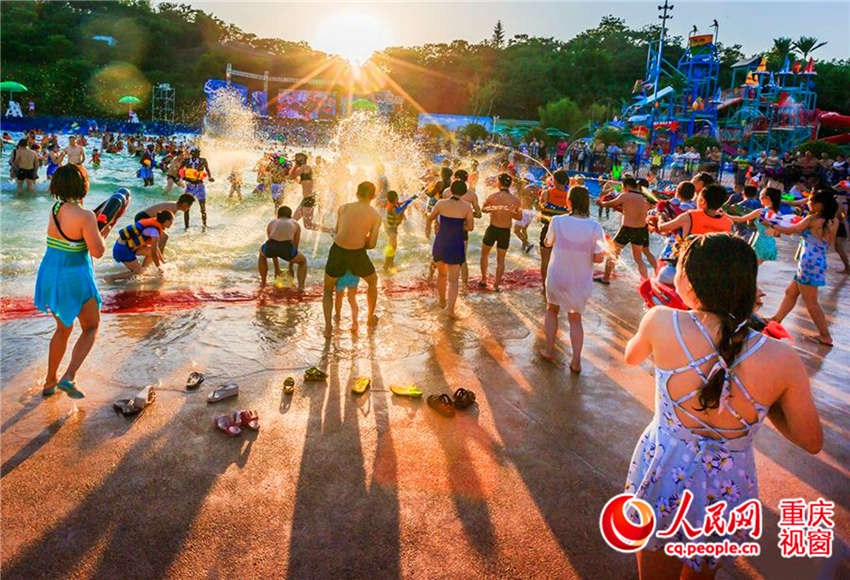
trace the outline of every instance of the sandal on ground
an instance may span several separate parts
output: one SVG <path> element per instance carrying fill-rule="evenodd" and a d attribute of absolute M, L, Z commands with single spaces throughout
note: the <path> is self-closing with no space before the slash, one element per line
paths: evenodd
<path fill-rule="evenodd" d="M 392 393 L 399 396 L 404 396 L 413 398 L 417 398 L 422 397 L 423 393 L 422 389 L 412 384 L 410 385 L 400 385 L 392 384 L 389 388 Z"/>
<path fill-rule="evenodd" d="M 252 410 L 241 410 L 234 413 L 234 422 L 243 428 L 247 428 L 255 431 L 260 429 L 259 421 L 259 417 L 256 411 Z M 235 422 L 238 418 L 238 423 Z"/>
<path fill-rule="evenodd" d="M 205 381 L 205 377 L 201 372 L 193 371 L 189 376 L 186 382 L 186 390 L 192 390 L 197 388 Z"/>
<path fill-rule="evenodd" d="M 42 392 L 42 397 L 46 398 L 47 397 L 54 395 L 56 390 L 56 384 L 55 384 L 50 387 L 43 387 Z"/>
<path fill-rule="evenodd" d="M 446 393 L 438 395 L 430 395 L 427 399 L 428 405 L 438 413 L 446 417 L 453 417 L 455 413 L 452 400 Z"/>
<path fill-rule="evenodd" d="M 58 389 L 66 393 L 70 398 L 75 399 L 81 399 L 85 397 L 85 393 L 77 388 L 75 382 L 66 379 L 60 381 L 57 385 Z"/>
<path fill-rule="evenodd" d="M 321 370 L 314 366 L 312 366 L 305 371 L 304 378 L 307 381 L 320 381 L 324 380 L 329 376 L 325 372 Z"/>
<path fill-rule="evenodd" d="M 156 399 L 156 393 L 152 386 L 146 386 L 139 391 L 135 396 L 134 401 L 134 405 L 139 408 L 143 409 L 153 403 Z"/>
<path fill-rule="evenodd" d="M 295 387 L 295 381 L 293 377 L 287 377 L 283 383 L 283 394 L 293 394 Z"/>
<path fill-rule="evenodd" d="M 134 399 L 120 399 L 114 402 L 113 407 L 116 411 L 127 417 L 135 415 L 142 411 L 142 407 L 136 407 Z"/>
<path fill-rule="evenodd" d="M 453 395 L 453 403 L 456 409 L 466 409 L 474 403 L 476 399 L 475 393 L 471 391 L 462 388 L 458 388 Z"/>
<path fill-rule="evenodd" d="M 233 415 L 220 415 L 215 417 L 215 423 L 218 429 L 219 429 L 232 437 L 236 437 L 241 433 L 241 429 L 236 422 L 235 424 Z"/>
<path fill-rule="evenodd" d="M 371 379 L 367 377 L 358 377 L 354 382 L 351 388 L 352 392 L 356 394 L 361 394 L 365 392 L 369 388 L 371 384 Z"/>
<path fill-rule="evenodd" d="M 218 387 L 208 395 L 208 403 L 214 403 L 231 397 L 238 396 L 239 388 L 237 384 L 233 382 L 229 382 Z"/>

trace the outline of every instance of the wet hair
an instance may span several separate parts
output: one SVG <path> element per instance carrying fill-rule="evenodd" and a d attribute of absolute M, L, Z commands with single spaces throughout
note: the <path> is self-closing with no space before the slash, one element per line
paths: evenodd
<path fill-rule="evenodd" d="M 689 181 L 684 181 L 679 183 L 677 187 L 677 197 L 684 201 L 690 201 L 694 199 L 695 193 L 695 188 L 694 184 Z"/>
<path fill-rule="evenodd" d="M 164 210 L 156 213 L 156 219 L 160 224 L 164 224 L 169 221 L 173 221 L 175 215 L 170 211 Z"/>
<path fill-rule="evenodd" d="M 376 190 L 376 186 L 372 183 L 368 181 L 364 181 L 358 185 L 356 194 L 358 199 L 367 200 L 371 199 L 374 197 Z"/>
<path fill-rule="evenodd" d="M 454 178 L 465 182 L 468 180 L 468 174 L 467 170 L 459 169 L 454 172 Z"/>
<path fill-rule="evenodd" d="M 458 197 L 462 196 L 466 194 L 468 190 L 467 184 L 463 181 L 458 180 L 452 183 L 450 187 L 452 195 Z"/>
<path fill-rule="evenodd" d="M 397 192 L 393 190 L 389 190 L 386 195 L 387 199 L 388 202 L 392 203 L 396 203 L 398 200 L 398 196 Z"/>
<path fill-rule="evenodd" d="M 728 198 L 728 193 L 725 187 L 719 184 L 710 184 L 702 190 L 701 195 L 706 203 L 707 209 L 714 210 L 720 209 L 726 202 Z"/>
<path fill-rule="evenodd" d="M 86 170 L 81 166 L 73 164 L 68 164 L 58 167 L 54 173 L 50 183 L 50 194 L 57 199 L 64 201 L 76 201 L 84 198 L 89 190 L 89 184 Z"/>
<path fill-rule="evenodd" d="M 644 188 L 649 188 L 649 181 L 645 178 L 638 178 L 637 181 L 637 185 Z"/>
<path fill-rule="evenodd" d="M 754 250 L 744 239 L 723 233 L 692 236 L 688 241 L 680 258 L 681 267 L 701 305 L 701 310 L 715 314 L 720 321 L 721 329 L 717 350 L 726 365 L 731 366 L 742 350 L 749 332 L 747 324 L 756 302 L 756 281 L 758 266 Z M 712 369 L 705 383 L 699 390 L 699 411 L 718 408 L 727 371 L 718 366 Z"/>
<path fill-rule="evenodd" d="M 501 173 L 498 177 L 498 182 L 501 186 L 505 187 L 509 187 L 513 181 L 511 176 L 506 173 Z"/>
<path fill-rule="evenodd" d="M 694 179 L 698 180 L 703 183 L 704 187 L 708 186 L 715 183 L 715 180 L 712 175 L 706 172 L 701 172 L 694 176 Z"/>
<path fill-rule="evenodd" d="M 743 188 L 742 194 L 744 198 L 750 199 L 755 198 L 758 194 L 758 188 L 752 185 L 748 185 Z"/>
<path fill-rule="evenodd" d="M 27 147 L 28 143 L 28 140 L 25 138 L 21 139 L 20 139 L 16 147 Z"/>
<path fill-rule="evenodd" d="M 568 196 L 571 209 L 571 215 L 576 215 L 584 217 L 588 217 L 590 204 L 589 199 L 589 193 L 588 189 L 582 186 L 574 186 L 569 189 Z"/>
<path fill-rule="evenodd" d="M 628 190 L 636 189 L 638 187 L 638 183 L 635 178 L 630 176 L 625 176 L 622 180 L 623 187 Z"/>
<path fill-rule="evenodd" d="M 290 206 L 283 205 L 277 209 L 277 218 L 287 219 L 292 217 L 292 210 Z"/>
<path fill-rule="evenodd" d="M 177 201 L 178 204 L 189 204 L 190 206 L 194 203 L 195 199 L 193 195 L 186 193 L 180 195 Z"/>
<path fill-rule="evenodd" d="M 553 173 L 553 178 L 556 184 L 563 186 L 566 185 L 569 180 L 569 177 L 566 171 L 562 170 L 558 170 Z"/>
<path fill-rule="evenodd" d="M 441 168 L 441 180 L 443 184 L 443 189 L 449 187 L 452 180 L 453 173 L 450 167 L 446 166 Z"/>
<path fill-rule="evenodd" d="M 771 187 L 767 187 L 762 190 L 761 195 L 768 197 L 770 199 L 771 207 L 774 211 L 779 211 L 781 204 L 781 193 L 778 189 Z"/>
<path fill-rule="evenodd" d="M 838 204 L 835 195 L 835 191 L 831 189 L 823 189 L 813 194 L 811 199 L 812 203 L 816 203 L 821 204 L 821 209 L 816 216 L 824 220 L 821 232 L 826 233 L 829 222 L 834 219 L 838 211 Z"/>

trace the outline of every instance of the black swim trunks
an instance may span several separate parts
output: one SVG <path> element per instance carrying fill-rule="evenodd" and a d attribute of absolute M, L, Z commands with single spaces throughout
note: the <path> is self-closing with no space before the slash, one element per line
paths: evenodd
<path fill-rule="evenodd" d="M 142 211 L 139 211 L 134 217 L 134 222 L 138 222 L 144 219 L 148 219 L 152 216 L 149 216 L 146 212 Z"/>
<path fill-rule="evenodd" d="M 621 226 L 613 241 L 620 246 L 625 246 L 630 243 L 639 246 L 649 246 L 649 235 L 647 226 L 639 227 L 633 227 Z"/>
<path fill-rule="evenodd" d="M 316 199 L 315 195 L 311 195 L 303 198 L 300 204 L 303 207 L 314 207 L 316 204 Z"/>
<path fill-rule="evenodd" d="M 511 228 L 504 228 L 491 225 L 486 228 L 482 243 L 485 245 L 491 247 L 495 244 L 500 250 L 507 250 L 510 244 L 511 232 Z"/>
<path fill-rule="evenodd" d="M 281 258 L 287 261 L 291 261 L 297 254 L 297 248 L 295 248 L 290 240 L 281 241 L 269 239 L 263 244 L 261 248 L 263 255 L 267 258 Z"/>
<path fill-rule="evenodd" d="M 37 180 L 37 173 L 36 169 L 26 169 L 18 168 L 16 173 L 16 177 L 18 181 L 31 180 Z"/>
<path fill-rule="evenodd" d="M 344 249 L 333 243 L 330 249 L 325 269 L 325 273 L 333 278 L 341 278 L 347 270 L 357 277 L 364 278 L 369 276 L 375 273 L 375 269 L 367 253 L 365 248 L 353 250 Z"/>

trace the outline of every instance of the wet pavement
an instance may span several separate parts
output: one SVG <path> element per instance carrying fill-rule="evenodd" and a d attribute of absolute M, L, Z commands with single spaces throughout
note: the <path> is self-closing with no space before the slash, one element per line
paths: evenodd
<path fill-rule="evenodd" d="M 104 315 L 98 342 L 79 377 L 89 396 L 76 404 L 62 394 L 43 401 L 39 393 L 53 323 L 41 316 L 2 323 L 2 574 L 4 578 L 69 577 L 409 577 L 636 578 L 634 558 L 606 547 L 597 527 L 603 503 L 622 490 L 631 453 L 652 412 L 654 389 L 650 366 L 626 367 L 621 355 L 644 310 L 628 268 L 609 288 L 596 287 L 585 317 L 586 340 L 583 375 L 575 376 L 538 359 L 544 302 L 538 289 L 519 287 L 499 294 L 471 293 L 462 304 L 464 318 L 452 323 L 437 313 L 434 298 L 415 293 L 379 297 L 380 328 L 352 337 L 347 321 L 329 344 L 321 336 L 321 304 L 230 304 L 159 313 Z M 850 576 L 850 322 L 850 278 L 834 273 L 838 265 L 833 253 L 827 287 L 820 293 L 837 345 L 831 350 L 799 340 L 814 329 L 801 304 L 786 320 L 809 371 L 824 430 L 824 449 L 816 457 L 799 450 L 768 426 L 756 436 L 756 458 L 765 519 L 761 556 L 724 567 L 719 578 L 826 578 Z M 785 497 L 826 498 L 836 501 L 836 556 L 828 560 L 781 559 L 777 549 L 777 502 Z M 389 384 L 415 382 L 428 393 L 450 392 L 461 386 L 477 393 L 477 405 L 449 420 L 436 414 L 422 401 L 402 399 L 389 393 Z M 793 271 L 791 242 L 780 243 L 780 262 L 765 265 L 759 284 L 768 294 L 764 311 L 772 314 Z M 232 439 L 213 428 L 214 415 L 241 407 L 259 411 L 261 431 Z M 110 403 L 146 384 L 158 384 L 158 400 L 133 421 L 115 415 Z M 214 386 L 232 378 L 240 384 L 240 397 L 209 406 L 205 396 Z M 197 392 L 186 392 L 182 383 L 193 368 L 207 372 L 208 380 Z M 314 363 L 329 371 L 328 381 L 302 384 L 302 371 Z M 371 376 L 373 387 L 362 396 L 351 395 L 350 385 L 357 376 Z M 294 396 L 283 396 L 280 385 L 288 374 L 299 379 Z"/>

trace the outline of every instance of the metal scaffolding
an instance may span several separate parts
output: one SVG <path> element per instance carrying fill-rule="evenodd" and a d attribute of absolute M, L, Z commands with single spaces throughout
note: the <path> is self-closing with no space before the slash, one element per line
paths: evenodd
<path fill-rule="evenodd" d="M 154 121 L 161 121 L 170 123 L 174 123 L 175 117 L 175 90 L 167 83 L 162 83 L 154 86 L 152 96 L 152 115 L 151 119 Z"/>

